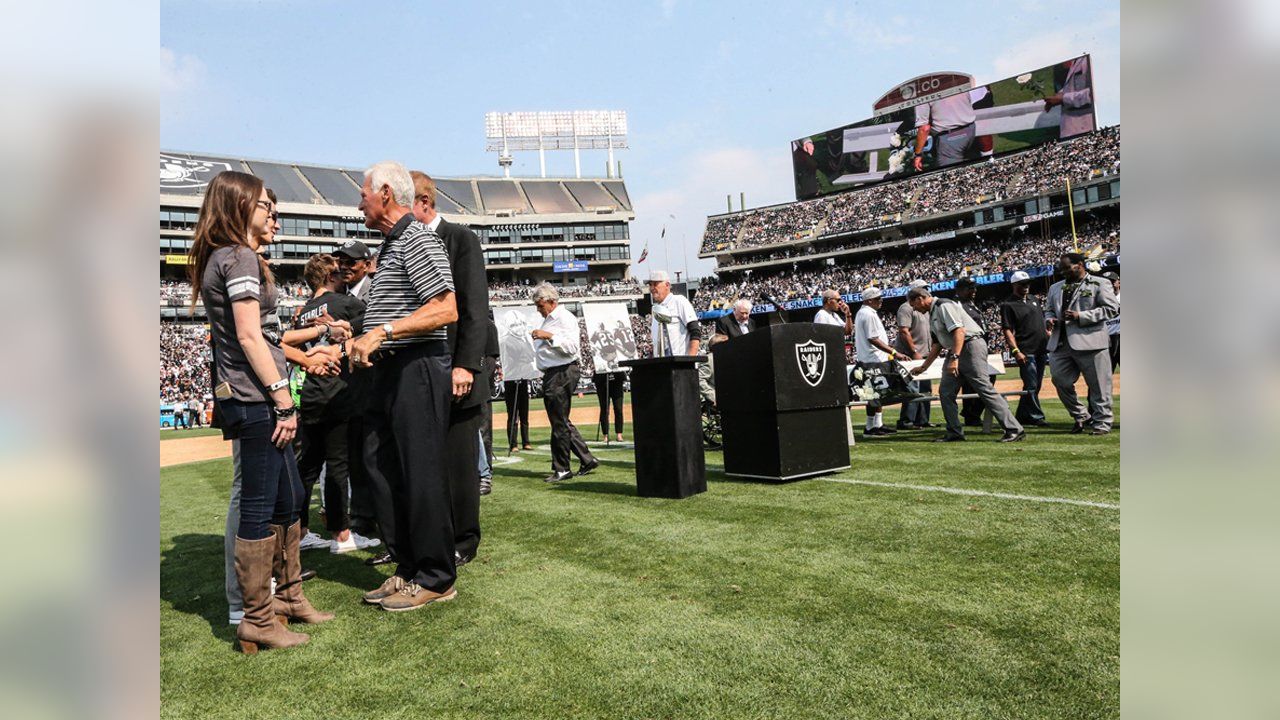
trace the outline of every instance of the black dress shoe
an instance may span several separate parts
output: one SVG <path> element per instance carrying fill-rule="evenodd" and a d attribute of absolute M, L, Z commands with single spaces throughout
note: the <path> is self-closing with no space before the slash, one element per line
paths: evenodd
<path fill-rule="evenodd" d="M 557 483 L 570 478 L 574 475 L 568 471 L 562 472 L 553 472 L 553 474 L 544 479 L 544 482 L 551 483 Z"/>
<path fill-rule="evenodd" d="M 895 434 L 898 432 L 896 429 L 886 426 L 882 426 L 877 428 L 876 429 L 877 433 L 883 435 L 890 435 Z"/>
<path fill-rule="evenodd" d="M 1084 430 L 1084 423 L 1077 420 L 1070 431 L 1071 434 L 1081 434 Z"/>
<path fill-rule="evenodd" d="M 1106 430 L 1098 429 L 1093 429 L 1088 433 L 1092 436 L 1104 436 L 1110 434 L 1110 431 Z"/>
<path fill-rule="evenodd" d="M 1020 430 L 1016 432 L 1006 432 L 999 442 L 1008 443 L 1022 441 L 1026 436 L 1025 430 Z"/>
<path fill-rule="evenodd" d="M 914 425 L 914 429 L 927 429 L 939 427 L 936 423 L 927 422 Z"/>
<path fill-rule="evenodd" d="M 962 442 L 966 440 L 963 436 L 947 435 L 942 436 L 944 437 L 937 438 L 932 441 L 936 443 L 957 442 Z"/>
<path fill-rule="evenodd" d="M 901 430 L 909 430 L 914 429 L 918 426 L 908 423 L 905 423 L 899 420 L 896 424 L 896 429 Z"/>
<path fill-rule="evenodd" d="M 599 467 L 600 463 L 598 459 L 593 457 L 587 462 L 582 464 L 579 470 L 576 474 L 579 476 L 584 476 L 590 473 L 594 470 Z"/>
<path fill-rule="evenodd" d="M 1028 424 L 1035 427 L 1046 427 L 1051 424 L 1045 419 L 1038 420 L 1027 422 L 1023 422 L 1024 426 Z"/>
<path fill-rule="evenodd" d="M 317 576 L 316 570 L 312 569 L 302 569 L 300 574 L 300 578 L 303 582 L 311 579 Z"/>
<path fill-rule="evenodd" d="M 369 566 L 374 566 L 387 564 L 393 561 L 389 552 L 383 552 L 385 553 L 378 554 L 365 560 L 364 563 Z"/>

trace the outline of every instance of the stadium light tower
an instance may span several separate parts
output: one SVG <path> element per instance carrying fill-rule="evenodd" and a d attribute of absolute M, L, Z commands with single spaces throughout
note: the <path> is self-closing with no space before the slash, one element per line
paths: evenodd
<path fill-rule="evenodd" d="M 614 149 L 628 149 L 626 111 L 550 111 L 546 112 L 490 112 L 485 115 L 486 150 L 499 152 L 499 163 L 504 169 L 504 176 L 509 177 L 513 151 L 539 151 L 541 177 L 546 177 L 545 150 L 574 150 L 575 177 L 581 177 L 580 149 L 603 149 L 608 151 L 609 168 L 614 167 Z"/>

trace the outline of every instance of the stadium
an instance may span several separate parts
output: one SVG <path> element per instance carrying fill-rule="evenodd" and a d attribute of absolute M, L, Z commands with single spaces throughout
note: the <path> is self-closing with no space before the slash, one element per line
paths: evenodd
<path fill-rule="evenodd" d="M 505 451 L 502 380 L 518 366 L 503 346 L 492 393 L 493 492 L 481 501 L 485 543 L 475 560 L 458 569 L 458 600 L 391 619 L 357 600 L 391 571 L 366 564 L 378 551 L 302 552 L 308 597 L 339 619 L 310 629 L 306 647 L 251 659 L 229 651 L 236 637 L 223 596 L 223 525 L 232 466 L 229 444 L 208 427 L 176 430 L 175 408 L 198 407 L 202 426 L 211 416 L 208 315 L 184 275 L 198 213 L 211 177 L 229 169 L 254 175 L 277 194 L 281 230 L 269 253 L 285 328 L 312 293 L 301 277 L 304 263 L 355 238 L 377 249 L 384 235 L 366 228 L 359 203 L 365 168 L 327 166 L 322 158 L 262 162 L 236 153 L 160 152 L 162 674 L 164 713 L 173 717 L 308 716 L 398 715 L 424 701 L 445 717 L 1113 717 L 1119 714 L 1119 368 L 1114 368 L 1114 431 L 1093 438 L 1076 432 L 1047 375 L 1040 393 L 1048 420 L 1016 445 L 999 445 L 988 414 L 961 445 L 934 445 L 928 428 L 874 438 L 855 431 L 864 402 L 849 405 L 848 468 L 776 484 L 733 477 L 716 437 L 705 436 L 705 492 L 682 500 L 649 498 L 638 492 L 637 397 L 625 394 L 626 440 L 600 433 L 591 375 L 602 370 L 591 328 L 608 308 L 624 314 L 634 357 L 655 357 L 649 263 L 631 256 L 636 208 L 621 176 L 591 177 L 435 177 L 439 216 L 477 234 L 498 332 L 533 312 L 532 288 L 549 282 L 579 325 L 582 370 L 571 415 L 601 465 L 589 477 L 542 483 L 554 445 L 542 404 L 531 406 L 531 449 Z M 1120 126 L 1094 127 L 1068 136 L 1057 114 L 1027 109 L 1027 94 L 1011 93 L 1007 102 L 1037 123 L 1024 128 L 967 84 L 949 90 L 968 94 L 996 141 L 948 167 L 936 162 L 903 173 L 889 146 L 852 150 L 871 120 L 809 138 L 847 138 L 830 171 L 812 186 L 798 176 L 796 201 L 707 215 L 696 253 L 716 264 L 712 275 L 672 282 L 672 292 L 689 298 L 701 322 L 703 354 L 736 301 L 746 300 L 760 326 L 811 325 L 828 289 L 857 311 L 870 287 L 884 294 L 878 310 L 891 344 L 911 281 L 921 281 L 937 297 L 950 299 L 960 278 L 976 281 L 981 324 L 1004 364 L 994 386 L 1015 404 L 1022 387 L 1013 353 L 998 330 L 1015 271 L 1029 274 L 1032 294 L 1044 301 L 1063 253 L 1081 252 L 1092 275 L 1120 272 Z M 1066 83 L 1063 70 L 1040 69 L 1019 85 Z M 914 106 L 902 100 L 876 117 L 895 124 Z M 851 333 L 843 343 L 849 373 L 860 362 Z M 325 517 L 318 491 L 308 512 Z M 884 424 L 898 420 L 901 408 L 889 405 Z"/>

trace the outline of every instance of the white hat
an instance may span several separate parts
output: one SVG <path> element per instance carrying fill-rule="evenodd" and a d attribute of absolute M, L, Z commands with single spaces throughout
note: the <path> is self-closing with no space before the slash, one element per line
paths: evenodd
<path fill-rule="evenodd" d="M 1010 283 L 1015 283 L 1027 281 L 1031 279 L 1028 273 L 1024 271 L 1015 271 L 1010 278 Z"/>
<path fill-rule="evenodd" d="M 909 284 L 909 288 L 926 287 L 930 286 L 928 282 L 921 279 L 914 279 Z"/>
<path fill-rule="evenodd" d="M 667 272 L 662 270 L 653 270 L 650 274 L 648 282 L 652 283 L 657 282 L 669 282 L 669 277 Z"/>
<path fill-rule="evenodd" d="M 861 295 L 863 301 L 873 300 L 882 297 L 882 292 L 877 286 L 869 286 L 862 291 Z"/>

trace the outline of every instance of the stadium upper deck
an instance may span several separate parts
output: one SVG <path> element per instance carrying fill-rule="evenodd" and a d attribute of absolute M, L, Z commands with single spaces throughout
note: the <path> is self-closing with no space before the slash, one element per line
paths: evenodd
<path fill-rule="evenodd" d="M 470 226 L 481 239 L 491 283 L 551 281 L 568 287 L 626 279 L 630 262 L 629 222 L 635 217 L 624 181 L 610 178 L 501 178 L 476 176 L 472 177 L 436 177 L 438 210 L 447 220 Z M 308 257 L 317 252 L 328 252 L 350 237 L 377 246 L 382 236 L 365 228 L 358 207 L 363 170 L 304 163 L 273 162 L 235 157 L 164 151 L 160 152 L 160 258 L 162 279 L 180 278 L 205 186 L 219 171 L 234 170 L 255 174 L 278 194 L 282 231 L 271 253 L 283 279 L 295 278 Z M 573 261 L 572 271 L 556 270 L 556 264 Z"/>

